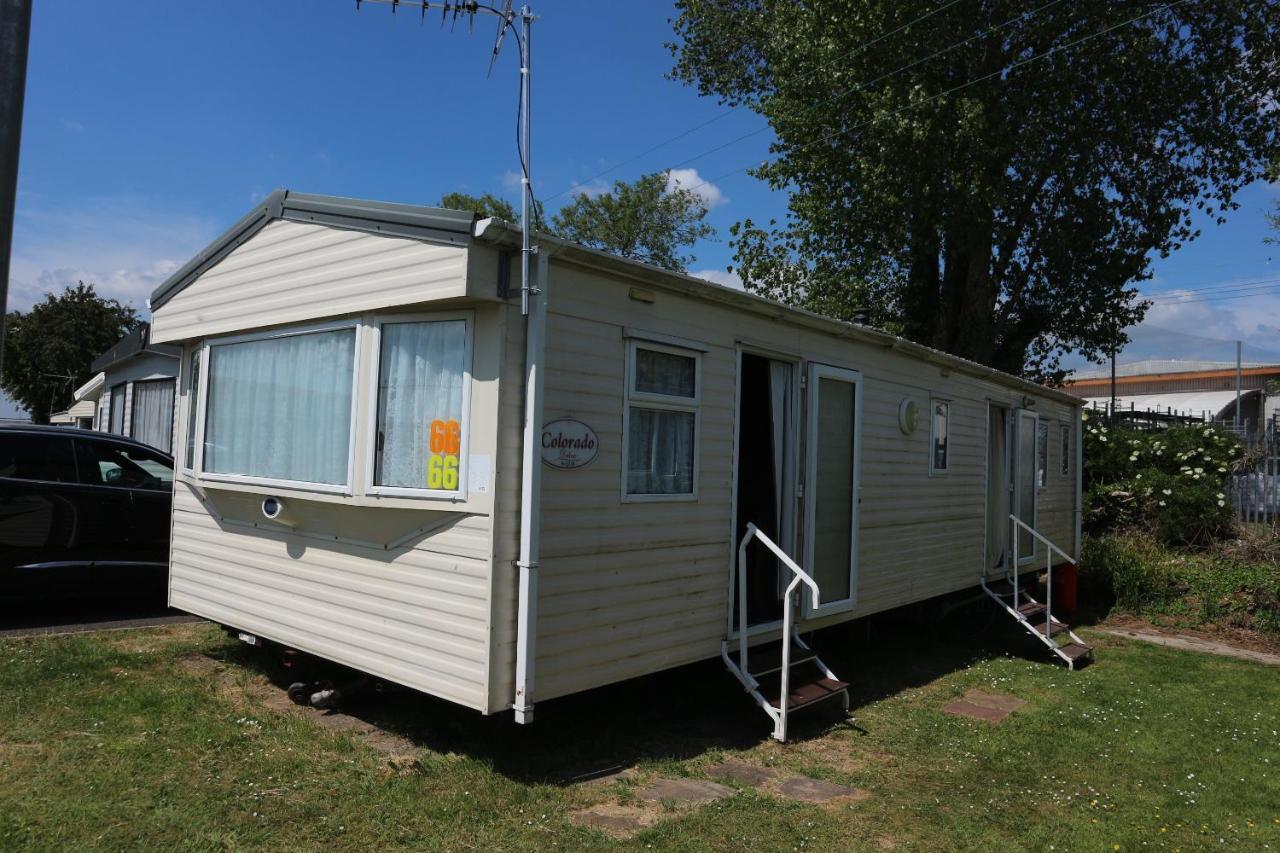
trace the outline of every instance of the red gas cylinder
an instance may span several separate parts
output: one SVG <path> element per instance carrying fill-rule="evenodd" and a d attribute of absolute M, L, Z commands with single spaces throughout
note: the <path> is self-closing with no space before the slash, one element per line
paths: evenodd
<path fill-rule="evenodd" d="M 1053 587 L 1053 610 L 1071 617 L 1076 612 L 1078 603 L 1078 568 L 1076 564 L 1068 562 L 1054 568 Z"/>

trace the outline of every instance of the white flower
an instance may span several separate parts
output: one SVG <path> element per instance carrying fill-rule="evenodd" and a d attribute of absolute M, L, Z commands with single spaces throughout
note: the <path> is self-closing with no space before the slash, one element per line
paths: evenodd
<path fill-rule="evenodd" d="M 1164 489 L 1163 488 L 1162 493 L 1167 496 L 1171 495 L 1172 493 L 1170 489 Z"/>
<path fill-rule="evenodd" d="M 1103 435 L 1098 438 L 1102 442 L 1107 442 L 1107 439 L 1105 435 Z"/>
<path fill-rule="evenodd" d="M 1225 494 L 1223 493 L 1217 493 L 1216 496 L 1217 499 L 1221 500 L 1225 498 Z"/>
<path fill-rule="evenodd" d="M 1194 470 L 1196 474 L 1202 474 L 1205 470 L 1201 467 L 1195 467 Z"/>
<path fill-rule="evenodd" d="M 1225 501 L 1221 500 L 1221 499 L 1217 501 L 1217 505 L 1220 507 L 1225 507 Z"/>
<path fill-rule="evenodd" d="M 1163 507 L 1166 506 L 1166 502 L 1164 500 L 1160 500 L 1162 501 L 1159 501 L 1159 506 Z"/>

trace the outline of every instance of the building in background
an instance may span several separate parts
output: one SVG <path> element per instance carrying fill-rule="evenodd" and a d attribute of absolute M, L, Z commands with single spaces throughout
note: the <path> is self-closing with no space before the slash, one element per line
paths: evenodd
<path fill-rule="evenodd" d="M 97 376 L 76 392 L 85 391 L 86 398 L 96 394 L 96 429 L 130 437 L 169 453 L 173 450 L 173 410 L 180 349 L 174 346 L 150 343 L 150 324 L 142 323 L 92 363 L 91 369 L 103 379 L 92 389 Z"/>
<path fill-rule="evenodd" d="M 1118 409 L 1186 415 L 1208 421 L 1234 423 L 1236 418 L 1236 362 L 1166 359 L 1152 359 L 1116 365 L 1115 396 Z M 1240 369 L 1240 425 L 1247 432 L 1259 431 L 1260 425 L 1269 425 L 1274 429 L 1280 410 L 1280 364 L 1245 362 Z M 1111 403 L 1111 370 L 1108 365 L 1076 372 L 1065 385 L 1065 390 L 1082 398 L 1092 407 L 1104 409 Z"/>
<path fill-rule="evenodd" d="M 73 403 L 65 410 L 50 415 L 50 425 L 71 426 L 87 429 L 94 429 L 98 404 L 105 381 L 105 374 L 99 372 L 73 392 Z"/>

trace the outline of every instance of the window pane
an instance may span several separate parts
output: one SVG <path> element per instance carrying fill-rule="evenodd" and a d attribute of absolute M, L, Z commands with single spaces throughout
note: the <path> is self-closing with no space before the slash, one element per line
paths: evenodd
<path fill-rule="evenodd" d="M 349 455 L 355 332 L 350 328 L 211 347 L 203 469 L 208 472 L 245 475 L 323 484 L 346 484 Z"/>
<path fill-rule="evenodd" d="M 933 437 L 932 452 L 932 466 L 934 471 L 945 471 L 948 467 L 948 448 L 949 404 L 945 402 L 935 402 L 933 406 L 933 414 L 932 433 Z"/>
<path fill-rule="evenodd" d="M 812 488 L 814 507 L 813 578 L 819 584 L 822 604 L 849 599 L 851 595 L 853 514 L 855 494 L 853 468 L 854 458 L 855 386 L 848 382 L 823 376 L 818 383 L 815 481 Z"/>
<path fill-rule="evenodd" d="M 381 332 L 381 357 L 379 373 L 377 428 L 379 447 L 374 484 L 385 486 L 460 491 L 459 473 L 462 436 L 467 425 L 463 421 L 463 400 L 466 345 L 466 323 L 459 320 L 383 324 Z"/>
<path fill-rule="evenodd" d="M 130 430 L 131 436 L 139 441 L 157 448 L 167 453 L 172 449 L 174 398 L 175 380 L 135 381 L 133 391 Z"/>
<path fill-rule="evenodd" d="M 116 434 L 124 434 L 124 407 L 127 385 L 122 383 L 115 386 L 111 389 L 109 401 L 109 432 Z"/>
<path fill-rule="evenodd" d="M 194 468 L 196 422 L 199 394 L 199 386 L 201 362 L 201 349 L 192 352 L 187 380 L 187 402 L 188 410 L 184 464 L 186 468 Z"/>
<path fill-rule="evenodd" d="M 692 412 L 669 411 L 632 407 L 629 416 L 627 494 L 692 494 L 695 416 Z"/>
<path fill-rule="evenodd" d="M 1069 454 L 1070 446 L 1070 429 L 1066 426 L 1060 427 L 1060 451 L 1061 455 L 1060 464 L 1060 474 L 1066 477 L 1069 473 L 1070 467 L 1070 458 Z"/>
<path fill-rule="evenodd" d="M 158 455 L 136 448 L 119 446 L 105 442 L 79 441 L 82 481 L 89 484 L 162 491 L 169 491 L 173 480 L 172 468 Z"/>
<path fill-rule="evenodd" d="M 696 359 L 692 357 L 641 348 L 637 348 L 635 364 L 635 392 L 692 398 L 696 396 Z"/>
<path fill-rule="evenodd" d="M 0 478 L 8 478 L 52 482 L 76 482 L 76 471 L 70 438 L 47 437 L 30 435 L 11 434 L 0 436 Z"/>
<path fill-rule="evenodd" d="M 1045 421 L 1039 424 L 1037 435 L 1037 442 L 1036 483 L 1038 487 L 1045 487 L 1047 480 L 1048 458 L 1048 446 L 1049 426 Z"/>

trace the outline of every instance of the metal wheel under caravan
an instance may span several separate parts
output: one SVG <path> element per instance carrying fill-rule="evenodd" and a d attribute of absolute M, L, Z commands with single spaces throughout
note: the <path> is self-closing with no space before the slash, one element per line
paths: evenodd
<path fill-rule="evenodd" d="M 1080 399 L 888 335 L 542 236 L 528 315 L 510 274 L 521 245 L 514 227 L 456 211 L 276 192 L 162 285 L 152 297 L 152 341 L 182 347 L 169 604 L 245 632 L 490 714 L 510 710 L 529 723 L 535 703 L 720 655 L 785 738 L 788 713 L 807 705 L 848 700 L 846 684 L 800 640 L 801 633 L 980 584 L 1029 629 L 1025 581 L 1008 595 L 997 584 L 1077 556 L 1080 519 Z M 1062 632 L 1046 617 L 1046 644 Z"/>

